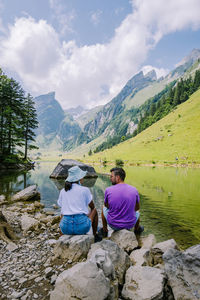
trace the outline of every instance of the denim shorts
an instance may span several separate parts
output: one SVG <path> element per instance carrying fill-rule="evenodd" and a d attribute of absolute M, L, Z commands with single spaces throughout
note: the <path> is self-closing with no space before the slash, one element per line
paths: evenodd
<path fill-rule="evenodd" d="M 108 224 L 111 228 L 112 229 L 115 231 L 117 231 L 121 229 L 116 227 L 115 227 L 109 224 L 107 220 L 107 217 L 109 210 L 107 207 L 103 206 L 103 211 L 104 217 L 105 217 Z M 136 222 L 137 222 L 140 216 L 140 215 L 139 211 L 136 211 Z M 134 229 L 135 224 L 133 227 Z"/>
<path fill-rule="evenodd" d="M 91 221 L 89 217 L 87 215 L 83 214 L 78 214 L 76 215 L 65 215 L 63 216 L 59 226 L 60 226 L 61 231 L 63 234 L 72 235 L 83 235 L 90 231 L 91 225 Z"/>

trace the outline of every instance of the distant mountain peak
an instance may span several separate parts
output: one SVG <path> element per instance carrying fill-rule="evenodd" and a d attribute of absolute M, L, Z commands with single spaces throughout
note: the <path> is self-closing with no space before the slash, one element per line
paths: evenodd
<path fill-rule="evenodd" d="M 155 70 L 153 69 L 147 73 L 144 77 L 147 78 L 147 77 L 152 80 L 157 80 L 157 75 Z"/>
<path fill-rule="evenodd" d="M 185 64 L 190 61 L 194 62 L 198 59 L 200 58 L 200 49 L 198 49 L 194 48 L 189 55 L 186 56 L 175 66 L 178 67 Z"/>

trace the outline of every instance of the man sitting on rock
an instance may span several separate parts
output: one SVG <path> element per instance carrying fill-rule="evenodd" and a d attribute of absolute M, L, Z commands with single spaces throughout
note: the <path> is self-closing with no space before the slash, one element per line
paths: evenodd
<path fill-rule="evenodd" d="M 111 173 L 110 178 L 112 185 L 105 190 L 105 194 L 104 205 L 102 209 L 102 220 L 103 228 L 99 229 L 99 234 L 103 237 L 108 237 L 108 231 L 107 224 L 115 231 L 123 229 L 130 229 L 134 228 L 135 234 L 139 234 L 144 231 L 144 227 L 139 225 L 140 220 L 139 219 L 140 214 L 139 213 L 139 209 L 140 207 L 139 202 L 140 200 L 138 192 L 136 188 L 132 186 L 125 183 L 124 180 L 126 175 L 125 171 L 121 168 L 116 167 L 110 170 Z"/>

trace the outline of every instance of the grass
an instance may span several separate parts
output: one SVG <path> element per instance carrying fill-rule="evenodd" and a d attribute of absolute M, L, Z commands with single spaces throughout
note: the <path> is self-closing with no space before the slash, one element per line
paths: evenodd
<path fill-rule="evenodd" d="M 126 141 L 112 148 L 93 155 L 89 159 L 90 161 L 95 162 L 101 161 L 105 159 L 110 162 L 113 162 L 117 159 L 122 159 L 125 163 L 134 164 L 152 164 L 157 165 L 162 164 L 166 165 L 179 164 L 200 164 L 200 90 L 192 95 L 188 101 L 180 105 L 172 112 L 164 118 L 151 126 L 137 136 Z"/>

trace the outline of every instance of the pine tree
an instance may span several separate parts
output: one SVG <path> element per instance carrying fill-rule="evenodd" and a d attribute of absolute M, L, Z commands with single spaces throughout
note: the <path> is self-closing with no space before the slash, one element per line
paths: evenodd
<path fill-rule="evenodd" d="M 35 139 L 34 139 L 36 135 L 34 131 L 38 126 L 37 115 L 36 110 L 34 106 L 34 102 L 32 96 L 29 94 L 28 94 L 25 100 L 24 115 L 23 121 L 24 127 L 24 159 L 27 159 L 27 154 L 29 149 L 38 149 L 38 147 L 33 144 L 29 143 L 35 141 Z"/>

